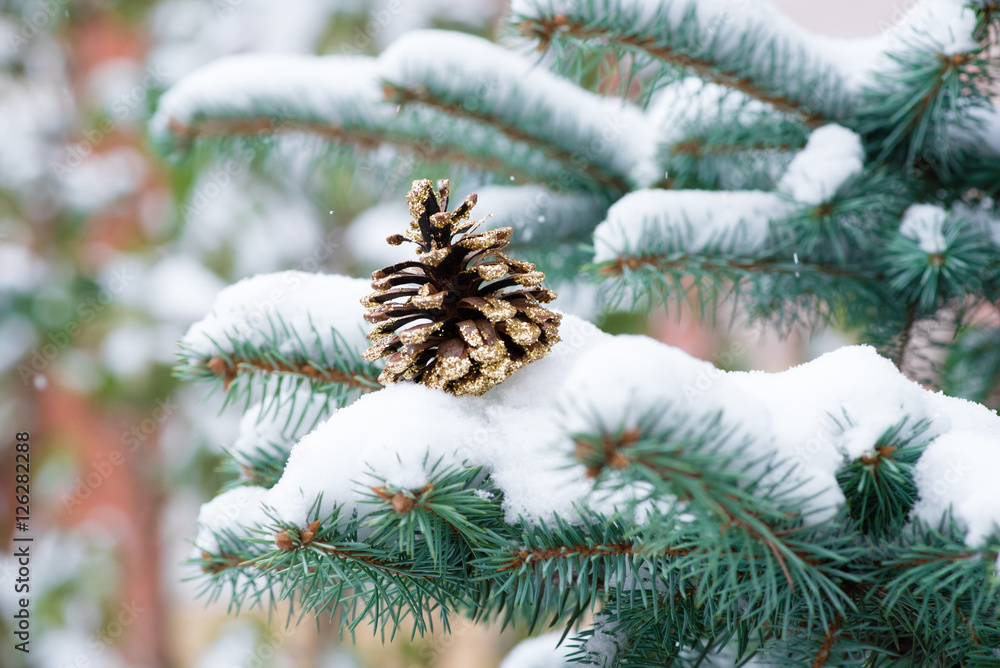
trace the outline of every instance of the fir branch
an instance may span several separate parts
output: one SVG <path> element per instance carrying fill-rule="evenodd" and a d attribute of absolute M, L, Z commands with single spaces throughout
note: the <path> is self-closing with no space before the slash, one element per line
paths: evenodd
<path fill-rule="evenodd" d="M 668 153 L 673 156 L 683 155 L 698 158 L 744 152 L 771 151 L 787 152 L 801 148 L 803 144 L 779 143 L 762 140 L 748 142 L 710 143 L 698 137 L 690 137 L 669 146 Z"/>
<path fill-rule="evenodd" d="M 583 160 L 575 153 L 553 143 L 545 138 L 509 123 L 498 115 L 465 108 L 464 106 L 436 97 L 427 87 L 409 88 L 386 82 L 385 87 L 385 95 L 387 100 L 401 105 L 420 104 L 437 110 L 449 116 L 468 119 L 477 123 L 493 128 L 514 142 L 519 142 L 530 146 L 554 161 L 562 163 L 568 169 L 581 171 L 600 188 L 623 194 L 631 189 L 630 184 L 622 177 L 602 168 L 599 164 Z"/>
<path fill-rule="evenodd" d="M 847 515 L 856 522 L 860 532 L 876 540 L 894 539 L 902 529 L 917 499 L 917 488 L 914 477 L 915 466 L 929 441 L 930 422 L 924 419 L 914 423 L 905 418 L 884 431 L 875 442 L 870 451 L 845 465 L 837 474 L 837 481 L 845 496 Z"/>
<path fill-rule="evenodd" d="M 311 362 L 296 363 L 262 358 L 239 358 L 232 354 L 225 357 L 215 356 L 196 364 L 204 367 L 209 374 L 222 378 L 224 389 L 228 390 L 230 386 L 240 373 L 283 374 L 298 375 L 322 383 L 340 384 L 366 392 L 381 388 L 376 374 L 369 372 L 348 373 L 336 367 L 319 368 Z M 191 374 L 198 374 L 197 370 L 193 369 Z"/>
<path fill-rule="evenodd" d="M 963 132 L 976 136 L 978 122 L 970 112 L 976 108 L 991 108 L 990 102 L 977 83 L 990 66 L 981 49 L 977 52 L 948 54 L 926 49 L 927 45 L 915 44 L 900 53 L 889 54 L 892 64 L 887 70 L 874 73 L 875 83 L 862 91 L 856 126 L 876 154 L 876 160 L 915 168 L 923 178 L 931 177 L 947 183 L 963 172 L 965 163 L 975 159 L 976 150 L 967 150 L 964 143 L 955 139 Z"/>
<path fill-rule="evenodd" d="M 838 612 L 833 620 L 828 626 L 824 635 L 824 639 L 817 652 L 815 658 L 810 665 L 813 668 L 821 668 L 825 666 L 830 656 L 831 650 L 842 628 L 843 622 L 843 616 Z"/>
<path fill-rule="evenodd" d="M 528 18 L 519 23 L 518 30 L 522 36 L 538 40 L 540 51 L 546 50 L 551 42 L 557 40 L 571 40 L 578 43 L 601 43 L 619 46 L 631 51 L 637 51 L 665 64 L 683 67 L 705 80 L 736 90 L 750 97 L 771 105 L 778 111 L 790 114 L 812 129 L 831 121 L 826 117 L 799 101 L 761 85 L 742 72 L 721 68 L 717 62 L 707 58 L 690 55 L 682 47 L 678 48 L 649 35 L 616 32 L 618 26 L 570 19 L 564 14 L 556 14 L 550 17 L 540 17 Z"/>
<path fill-rule="evenodd" d="M 368 130 L 356 127 L 339 127 L 326 122 L 297 119 L 265 117 L 243 117 L 239 118 L 200 118 L 188 125 L 184 125 L 172 119 L 168 122 L 170 131 L 185 141 L 182 149 L 200 139 L 246 136 L 257 137 L 295 132 L 304 132 L 318 136 L 327 141 L 351 147 L 363 154 L 369 153 L 382 146 L 389 146 L 417 156 L 425 162 L 466 166 L 470 168 L 511 175 L 523 182 L 534 182 L 539 179 L 535 175 L 505 161 L 498 155 L 489 155 L 467 151 L 459 145 L 431 141 L 428 137 L 410 136 L 403 133 L 378 130 Z"/>
<path fill-rule="evenodd" d="M 844 267 L 818 262 L 791 262 L 784 258 L 771 257 L 755 258 L 727 258 L 708 253 L 682 253 L 672 254 L 625 255 L 615 260 L 599 264 L 596 270 L 603 275 L 613 277 L 621 276 L 629 270 L 649 269 L 665 274 L 680 271 L 728 272 L 732 271 L 742 274 L 764 273 L 778 275 L 795 275 L 810 272 L 820 275 L 849 279 L 858 282 L 880 281 L 885 278 L 884 274 L 865 266 Z"/>
<path fill-rule="evenodd" d="M 1000 401 L 1000 327 L 980 327 L 961 332 L 956 342 L 950 347 L 943 371 L 942 386 L 947 395 L 961 397 L 996 407 Z"/>

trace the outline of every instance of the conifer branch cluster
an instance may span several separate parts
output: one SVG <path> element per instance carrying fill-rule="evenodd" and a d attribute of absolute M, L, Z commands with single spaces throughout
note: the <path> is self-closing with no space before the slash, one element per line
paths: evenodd
<path fill-rule="evenodd" d="M 1000 209 L 1000 113 L 995 109 L 997 4 L 978 0 L 922 0 L 886 36 L 848 43 L 815 36 L 793 25 L 769 5 L 675 0 L 514 0 L 510 28 L 551 56 L 540 64 L 480 38 L 439 30 L 406 34 L 377 57 L 235 57 L 195 72 L 163 96 L 151 128 L 155 142 L 170 155 L 224 154 L 252 135 L 264 164 L 287 133 L 312 135 L 316 169 L 385 175 L 351 182 L 362 197 L 406 200 L 390 244 L 416 246 L 364 280 L 294 271 L 252 278 L 230 287 L 183 341 L 180 375 L 217 386 L 248 409 L 227 467 L 232 482 L 202 510 L 193 561 L 210 599 L 225 596 L 234 607 L 288 605 L 290 619 L 328 615 L 352 631 L 365 622 L 387 635 L 408 624 L 419 634 L 447 624 L 451 615 L 558 631 L 545 662 L 601 666 L 904 666 L 997 665 L 1000 648 L 1000 499 L 992 480 L 1000 466 L 1000 416 L 959 396 L 995 406 L 1000 388 Z M 782 330 L 838 325 L 878 348 L 846 348 L 782 374 L 728 374 L 642 337 L 611 337 L 571 314 L 565 294 L 586 281 L 599 286 L 593 307 L 644 311 L 657 301 L 713 315 L 723 301 Z M 474 222 L 471 211 L 481 198 L 497 216 Z M 476 190 L 449 212 L 450 189 L 469 193 Z M 900 371 L 950 397 L 910 383 Z"/>

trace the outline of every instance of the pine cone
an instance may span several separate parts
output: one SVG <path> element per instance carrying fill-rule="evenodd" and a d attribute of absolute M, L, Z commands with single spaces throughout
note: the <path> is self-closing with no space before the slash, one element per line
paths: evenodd
<path fill-rule="evenodd" d="M 561 316 L 539 305 L 553 300 L 557 294 L 540 286 L 544 276 L 533 264 L 512 259 L 501 252 L 509 243 L 512 227 L 473 233 L 482 221 L 470 221 L 470 213 L 478 198 L 472 193 L 455 211 L 448 213 L 448 181 L 437 194 L 430 180 L 417 180 L 406 197 L 413 220 L 405 233 L 386 239 L 393 246 L 410 240 L 418 245 L 417 259 L 398 263 L 372 273 L 373 293 L 361 301 L 369 310 L 364 319 L 377 325 L 367 336 L 374 344 L 362 355 L 368 362 L 387 356 L 379 381 L 384 385 L 407 379 L 456 394 L 482 394 L 520 368 L 546 355 L 557 341 Z"/>

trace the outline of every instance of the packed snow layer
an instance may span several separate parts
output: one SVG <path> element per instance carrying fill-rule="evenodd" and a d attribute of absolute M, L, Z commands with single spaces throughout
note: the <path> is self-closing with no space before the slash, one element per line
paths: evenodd
<path fill-rule="evenodd" d="M 650 151 L 649 130 L 645 116 L 637 107 L 620 99 L 603 97 L 584 90 L 565 79 L 537 66 L 535 62 L 479 37 L 448 31 L 427 30 L 409 33 L 399 38 L 378 59 L 379 74 L 391 83 L 411 89 L 422 87 L 445 94 L 473 114 L 485 107 L 494 109 L 497 116 L 518 125 L 591 163 L 601 164 L 623 176 Z"/>
<path fill-rule="evenodd" d="M 612 261 L 624 254 L 640 254 L 644 251 L 652 251 L 655 244 L 669 244 L 671 248 L 696 252 L 718 244 L 737 252 L 751 253 L 765 245 L 771 221 L 789 214 L 792 206 L 777 194 L 757 191 L 703 191 L 639 190 L 626 195 L 609 209 L 606 220 L 597 227 L 594 234 L 595 262 Z"/>
<path fill-rule="evenodd" d="M 946 250 L 947 244 L 943 229 L 944 223 L 947 218 L 947 213 L 943 208 L 933 205 L 916 204 L 909 207 L 905 212 L 899 230 L 900 234 L 918 242 L 920 249 L 928 254 L 939 253 Z"/>
<path fill-rule="evenodd" d="M 558 389 L 572 365 L 566 363 L 607 335 L 581 319 L 566 315 L 560 328 L 561 341 L 550 355 L 528 366 L 483 397 L 455 396 L 417 384 L 399 383 L 365 396 L 318 427 L 294 447 L 281 479 L 264 499 L 287 521 L 304 524 L 308 510 L 320 492 L 324 498 L 322 512 L 329 512 L 336 503 L 345 504 L 347 515 L 356 510 L 363 512 L 362 494 L 382 478 L 387 484 L 407 490 L 423 486 L 434 464 L 484 466 L 492 472 L 493 481 L 506 491 L 505 509 L 509 522 L 521 517 L 551 521 L 555 515 L 571 518 L 579 517 L 574 502 L 587 496 L 593 485 L 566 466 L 566 436 L 552 417 L 551 397 Z M 624 499 L 602 498 L 600 507 L 607 512 Z"/>
<path fill-rule="evenodd" d="M 865 154 L 860 137 L 854 132 L 836 124 L 829 124 L 813 131 L 808 138 L 806 147 L 794 157 L 778 185 L 778 190 L 800 203 L 816 205 L 829 200 L 848 179 L 861 173 L 864 164 Z"/>
<path fill-rule="evenodd" d="M 233 522 L 259 521 L 262 516 L 246 504 L 272 508 L 280 519 L 305 526 L 309 509 L 322 493 L 321 515 L 343 505 L 345 516 L 369 511 L 368 486 L 383 483 L 402 490 L 422 488 L 436 466 L 484 466 L 503 493 L 507 521 L 550 522 L 557 515 L 571 522 L 579 521 L 579 505 L 604 513 L 634 507 L 640 523 L 651 508 L 634 502 L 649 491 L 637 488 L 611 494 L 596 491 L 579 466 L 571 466 L 575 434 L 635 428 L 697 430 L 718 413 L 735 434 L 725 447 L 746 447 L 746 457 L 756 461 L 777 454 L 782 465 L 776 473 L 808 500 L 804 509 L 809 522 L 830 517 L 845 500 L 835 477 L 840 466 L 871 451 L 882 432 L 904 419 L 929 421 L 932 442 L 918 468 L 918 516 L 934 522 L 949 506 L 975 546 L 1000 520 L 1000 500 L 991 479 L 1000 465 L 1000 417 L 981 405 L 931 392 L 901 375 L 891 363 L 867 346 L 847 346 L 782 373 L 724 372 L 673 347 L 639 336 L 609 336 L 584 320 L 566 315 L 561 328 L 562 340 L 548 356 L 526 367 L 483 396 L 455 396 L 417 384 L 399 383 L 365 396 L 334 414 L 294 445 L 282 478 L 271 490 L 261 491 L 229 513 Z M 218 524 L 232 498 L 207 505 L 204 521 Z"/>
<path fill-rule="evenodd" d="M 364 322 L 360 299 L 371 292 L 369 281 L 336 275 L 315 274 L 297 271 L 286 271 L 243 279 L 221 291 L 210 314 L 192 326 L 180 343 L 193 353 L 208 356 L 233 350 L 231 338 L 260 347 L 277 338 L 278 352 L 287 354 L 305 347 L 306 354 L 315 359 L 324 353 L 329 360 L 342 340 L 355 355 L 369 346 L 364 334 L 371 327 Z M 334 330 L 340 338 L 335 340 Z"/>

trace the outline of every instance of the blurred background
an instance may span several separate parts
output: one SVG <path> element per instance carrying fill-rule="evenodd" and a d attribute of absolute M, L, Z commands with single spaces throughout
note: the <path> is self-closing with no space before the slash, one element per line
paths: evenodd
<path fill-rule="evenodd" d="M 290 142 L 278 168 L 255 170 L 245 163 L 224 171 L 209 159 L 169 165 L 149 148 L 144 128 L 160 94 L 180 77 L 221 56 L 236 53 L 376 53 L 404 31 L 437 26 L 494 38 L 528 54 L 505 27 L 503 0 L 160 0 L 0 0 L 0 469 L 0 666 L 261 668 L 287 666 L 353 667 L 496 666 L 521 635 L 455 622 L 451 634 L 383 641 L 362 626 L 354 640 L 309 623 L 286 629 L 284 621 L 244 611 L 238 618 L 228 614 L 224 602 L 205 603 L 184 567 L 199 506 L 219 491 L 222 450 L 233 442 L 239 415 L 196 386 L 181 384 L 170 375 L 178 337 L 209 310 L 219 288 L 249 275 L 289 268 L 367 275 L 376 259 L 363 252 L 379 216 L 357 216 L 379 202 L 380 192 L 359 186 L 349 167 L 311 173 Z M 642 318 L 615 313 L 601 317 L 605 329 L 647 333 L 724 367 L 782 370 L 851 340 L 849 333 L 825 331 L 811 337 L 727 326 L 724 313 L 716 326 L 701 326 L 683 312 Z M 13 446 L 16 432 L 30 432 L 32 473 L 30 530 L 31 542 L 31 654 L 15 652 L 10 618 L 15 606 Z M 825 3 L 777 2 L 791 17 L 814 31 L 837 36 L 868 36 L 886 29 L 913 3 L 896 0 L 859 0 Z"/>

